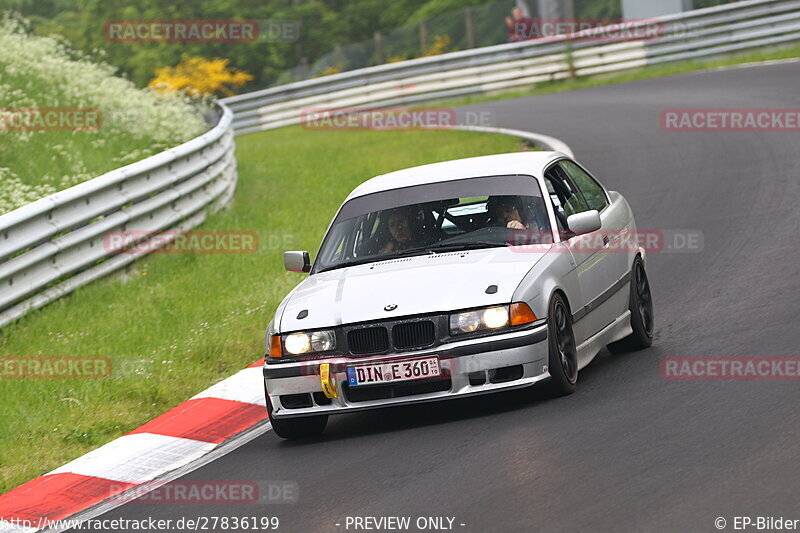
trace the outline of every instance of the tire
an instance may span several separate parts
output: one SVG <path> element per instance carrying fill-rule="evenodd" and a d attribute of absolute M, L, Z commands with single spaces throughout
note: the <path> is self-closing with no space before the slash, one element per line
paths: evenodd
<path fill-rule="evenodd" d="M 548 311 L 548 335 L 549 357 L 548 366 L 551 377 L 548 386 L 550 395 L 556 397 L 565 396 L 573 393 L 576 388 L 578 370 L 577 351 L 572 325 L 572 317 L 564 297 L 560 293 L 555 293 L 551 300 Z"/>
<path fill-rule="evenodd" d="M 314 437 L 321 435 L 325 429 L 328 419 L 328 415 L 316 415 L 312 416 L 286 419 L 275 419 L 270 416 L 271 425 L 275 434 L 284 439 L 300 439 Z"/>
<path fill-rule="evenodd" d="M 631 325 L 633 332 L 628 336 L 607 346 L 609 350 L 615 353 L 635 351 L 650 347 L 653 341 L 654 324 L 653 301 L 648 279 L 642 259 L 637 254 L 632 267 L 632 276 L 630 286 L 629 308 L 631 315 Z"/>

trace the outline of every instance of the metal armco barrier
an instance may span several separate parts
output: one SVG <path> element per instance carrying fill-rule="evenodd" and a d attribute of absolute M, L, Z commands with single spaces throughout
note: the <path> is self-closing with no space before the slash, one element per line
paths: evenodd
<path fill-rule="evenodd" d="M 110 232 L 121 231 L 160 232 L 164 230 L 188 229 L 202 223 L 208 211 L 224 206 L 233 196 L 237 179 L 232 126 L 233 114 L 227 107 L 219 104 L 216 124 L 206 133 L 179 146 L 39 200 L 0 217 L 0 326 L 15 320 L 30 310 L 38 308 L 90 282 L 133 262 L 139 256 L 126 253 L 116 254 L 106 248 L 105 238 Z"/>
<path fill-rule="evenodd" d="M 572 67 L 578 76 L 617 72 L 649 65 L 692 59 L 705 59 L 730 53 L 800 40 L 800 0 L 746 0 L 729 4 L 666 16 L 652 21 L 641 21 L 641 25 L 658 25 L 659 35 L 653 39 L 598 43 L 598 36 L 606 34 L 615 27 L 583 31 L 572 36 L 569 43 L 564 36 L 474 49 L 367 68 L 280 86 L 227 98 L 222 101 L 235 112 L 234 127 L 237 134 L 251 132 L 299 123 L 303 109 L 320 108 L 383 107 L 506 90 L 566 78 L 571 74 L 568 50 L 572 49 Z"/>
<path fill-rule="evenodd" d="M 568 77 L 572 68 L 578 76 L 616 72 L 643 66 L 692 59 L 701 59 L 800 40 L 800 0 L 748 0 L 659 18 L 660 36 L 655 39 L 601 44 L 591 40 L 593 33 L 602 34 L 610 28 L 583 31 L 567 41 L 565 36 L 480 48 L 372 67 L 243 94 L 220 101 L 219 119 L 210 131 L 182 145 L 42 199 L 0 217 L 0 327 L 88 283 L 132 263 L 138 255 L 108 253 L 103 238 L 111 231 L 136 231 L 157 232 L 174 229 L 188 229 L 202 223 L 209 211 L 225 205 L 233 196 L 237 180 L 233 135 L 299 123 L 303 109 L 314 108 L 382 107 L 505 90 Z"/>

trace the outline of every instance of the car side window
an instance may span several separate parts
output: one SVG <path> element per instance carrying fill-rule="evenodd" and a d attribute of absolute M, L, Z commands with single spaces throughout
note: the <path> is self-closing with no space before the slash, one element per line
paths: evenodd
<path fill-rule="evenodd" d="M 598 182 L 591 176 L 576 164 L 572 161 L 564 160 L 559 163 L 582 193 L 589 208 L 594 210 L 601 211 L 609 205 L 604 191 Z"/>
<path fill-rule="evenodd" d="M 570 215 L 586 211 L 590 209 L 582 195 L 573 184 L 564 170 L 557 164 L 551 167 L 545 174 L 548 191 L 558 220 L 560 224 L 566 227 L 566 220 Z"/>

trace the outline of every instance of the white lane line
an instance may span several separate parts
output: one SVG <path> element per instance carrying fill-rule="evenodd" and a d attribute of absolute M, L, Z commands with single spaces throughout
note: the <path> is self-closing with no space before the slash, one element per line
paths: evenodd
<path fill-rule="evenodd" d="M 195 399 L 211 397 L 242 402 L 255 404 L 265 406 L 265 399 L 263 387 L 263 371 L 261 366 L 256 367 L 247 368 L 238 372 L 232 376 L 214 385 L 190 399 Z"/>
<path fill-rule="evenodd" d="M 72 473 L 102 478 L 120 482 L 139 483 L 152 480 L 165 473 L 195 461 L 215 448 L 217 444 L 169 436 L 146 433 L 123 436 L 51 472 L 51 474 L 62 473 Z"/>
<path fill-rule="evenodd" d="M 704 70 L 699 72 L 710 72 L 732 70 L 764 66 L 768 66 L 797 63 L 800 62 L 800 58 L 789 58 L 785 59 L 780 59 L 745 63 L 733 65 L 722 66 Z"/>
<path fill-rule="evenodd" d="M 551 150 L 563 153 L 570 157 L 574 158 L 574 154 L 570 147 L 563 141 L 554 137 L 528 131 L 504 128 L 477 126 L 462 126 L 460 125 L 453 128 L 458 130 L 478 132 L 503 134 L 518 137 L 535 143 Z"/>

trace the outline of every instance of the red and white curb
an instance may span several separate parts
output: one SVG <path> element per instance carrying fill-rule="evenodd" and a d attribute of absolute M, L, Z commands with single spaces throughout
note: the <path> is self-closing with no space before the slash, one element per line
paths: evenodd
<path fill-rule="evenodd" d="M 131 432 L 51 472 L 24 484 L 0 496 L 0 532 L 30 533 L 42 529 L 50 522 L 73 516 L 140 484 L 163 478 L 167 474 L 196 462 L 236 436 L 267 418 L 263 388 L 262 365 L 262 360 L 220 382 Z"/>

